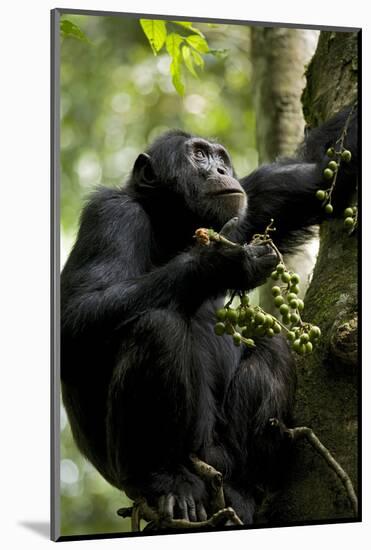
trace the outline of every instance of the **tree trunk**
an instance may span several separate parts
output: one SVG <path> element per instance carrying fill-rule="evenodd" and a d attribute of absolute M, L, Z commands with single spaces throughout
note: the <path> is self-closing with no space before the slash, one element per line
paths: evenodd
<path fill-rule="evenodd" d="M 318 37 L 318 31 L 278 28 L 257 28 L 252 28 L 252 53 L 253 65 L 254 99 L 257 123 L 256 133 L 259 158 L 259 163 L 270 162 L 278 156 L 288 156 L 293 154 L 303 136 L 304 126 L 304 120 L 302 112 L 301 99 L 302 92 L 305 85 L 305 67 L 309 62 L 315 50 Z"/>
<path fill-rule="evenodd" d="M 291 156 L 303 139 L 305 123 L 302 110 L 301 97 L 305 84 L 305 68 L 314 54 L 319 35 L 319 31 L 278 28 L 252 28 L 252 56 L 253 64 L 254 100 L 257 123 L 256 132 L 259 163 L 270 162 L 281 156 Z M 301 290 L 301 298 L 305 294 L 314 265 L 318 250 L 318 236 L 295 254 L 284 257 L 287 267 L 298 273 L 302 281 Z M 275 314 L 275 309 L 271 292 L 271 285 L 268 283 L 259 288 L 259 304 L 268 312 Z"/>
<path fill-rule="evenodd" d="M 295 424 L 310 427 L 349 475 L 357 492 L 357 451 L 358 375 L 357 352 L 357 239 L 356 232 L 349 236 L 344 230 L 342 220 L 333 219 L 322 223 L 320 231 L 320 247 L 312 281 L 306 294 L 304 319 L 321 327 L 323 336 L 320 345 L 312 355 L 298 360 L 298 391 Z M 293 523 L 303 521 L 325 521 L 331 519 L 354 519 L 354 514 L 342 484 L 321 458 L 304 440 L 296 445 L 294 461 L 289 473 L 288 485 L 270 513 L 269 521 Z M 322 32 L 315 55 L 307 70 L 307 85 L 302 98 L 306 121 L 313 126 L 321 123 L 357 98 L 357 57 L 358 33 Z"/>

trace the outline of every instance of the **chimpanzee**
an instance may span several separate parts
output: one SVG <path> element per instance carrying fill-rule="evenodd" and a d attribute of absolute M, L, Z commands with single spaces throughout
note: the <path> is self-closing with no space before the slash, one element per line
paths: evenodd
<path fill-rule="evenodd" d="M 256 348 L 236 347 L 231 338 L 214 334 L 215 311 L 222 306 L 228 289 L 254 289 L 268 277 L 278 260 L 269 245 L 231 248 L 218 243 L 202 247 L 192 239 L 197 227 L 228 231 L 228 236 L 239 243 L 249 243 L 254 233 L 262 233 L 273 217 L 276 230 L 273 239 L 282 252 L 291 251 L 305 240 L 312 225 L 320 222 L 324 215 L 315 191 L 325 186 L 322 171 L 327 162 L 325 152 L 339 138 L 349 113 L 347 109 L 308 135 L 297 157 L 263 166 L 240 180 L 236 178 L 229 154 L 222 145 L 176 130 L 165 133 L 137 158 L 127 184 L 120 188 L 98 188 L 83 210 L 77 239 L 61 275 L 61 372 L 63 399 L 77 446 L 107 481 L 134 499 L 142 495 L 164 515 L 196 521 L 208 518 L 208 488 L 191 468 L 190 455 L 194 454 L 223 473 L 226 504 L 232 506 L 245 524 L 252 523 L 255 508 L 254 488 L 274 480 L 278 465 L 283 461 L 284 439 L 279 430 L 272 430 L 268 421 L 273 418 L 289 423 L 295 392 L 295 372 L 292 356 L 283 336 L 258 338 Z M 341 211 L 354 187 L 356 171 L 357 112 L 353 112 L 345 143 L 352 153 L 351 163 L 341 165 L 333 198 L 336 213 Z M 226 222 L 236 217 L 236 224 Z"/>

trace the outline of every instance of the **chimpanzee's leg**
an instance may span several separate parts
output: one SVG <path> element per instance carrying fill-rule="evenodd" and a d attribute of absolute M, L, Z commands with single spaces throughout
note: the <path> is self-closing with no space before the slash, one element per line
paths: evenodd
<path fill-rule="evenodd" d="M 207 492 L 204 482 L 191 471 L 189 456 L 199 448 L 200 442 L 207 439 L 208 424 L 202 411 L 203 392 L 207 389 L 203 381 L 203 373 L 194 363 L 189 328 L 181 316 L 176 313 L 163 310 L 149 311 L 131 326 L 130 334 L 126 333 L 111 383 L 108 401 L 109 410 L 107 419 L 108 447 L 111 475 L 122 488 L 133 498 L 144 495 L 152 504 L 162 508 L 164 514 L 193 520 L 206 519 L 205 508 L 207 501 Z"/>

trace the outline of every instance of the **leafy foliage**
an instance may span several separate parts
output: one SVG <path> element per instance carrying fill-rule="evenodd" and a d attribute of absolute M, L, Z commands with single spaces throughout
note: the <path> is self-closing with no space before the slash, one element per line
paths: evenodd
<path fill-rule="evenodd" d="M 170 67 L 170 72 L 172 77 L 172 81 L 175 88 L 180 95 L 184 95 L 184 85 L 181 78 L 181 71 L 180 67 L 181 63 L 181 52 L 180 47 L 183 42 L 183 38 L 179 35 L 175 33 L 172 33 L 167 36 L 166 43 L 166 48 L 172 60 Z"/>
<path fill-rule="evenodd" d="M 166 43 L 166 49 L 171 59 L 170 71 L 174 87 L 179 94 L 183 97 L 185 90 L 182 74 L 182 65 L 197 79 L 198 75 L 196 68 L 203 69 L 204 65 L 203 55 L 207 54 L 218 55 L 225 55 L 226 50 L 210 49 L 207 40 L 201 31 L 193 26 L 193 22 L 177 21 L 149 20 L 141 19 L 140 24 L 152 48 L 154 55 L 157 55 Z M 181 34 L 177 31 L 170 30 L 172 28 L 181 27 L 192 34 L 186 35 Z"/>
<path fill-rule="evenodd" d="M 183 60 L 187 68 L 192 75 L 196 78 L 198 78 L 198 75 L 195 69 L 194 63 L 195 63 L 194 55 L 190 47 L 186 45 L 184 45 L 182 49 Z M 202 68 L 204 63 L 202 58 L 203 57 L 199 56 L 199 60 L 201 60 L 201 62 Z"/>
<path fill-rule="evenodd" d="M 181 21 L 171 21 L 176 25 L 178 25 L 183 27 L 194 33 L 200 35 L 202 38 L 203 36 L 203 35 L 201 31 L 193 26 L 193 23 L 189 22 Z"/>
<path fill-rule="evenodd" d="M 141 19 L 140 22 L 142 28 L 150 44 L 155 55 L 160 51 L 164 44 L 166 40 L 167 34 L 166 25 L 165 21 L 161 20 L 149 20 Z"/>
<path fill-rule="evenodd" d="M 187 43 L 195 50 L 200 53 L 208 53 L 209 49 L 208 44 L 205 38 L 200 36 L 196 34 L 195 34 L 186 38 Z"/>
<path fill-rule="evenodd" d="M 62 37 L 72 37 L 87 43 L 90 44 L 91 42 L 82 30 L 74 23 L 66 19 L 62 19 L 60 25 L 60 31 Z"/>

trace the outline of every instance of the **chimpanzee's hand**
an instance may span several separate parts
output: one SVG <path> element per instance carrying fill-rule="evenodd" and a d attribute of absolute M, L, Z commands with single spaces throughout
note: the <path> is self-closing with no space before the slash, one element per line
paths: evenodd
<path fill-rule="evenodd" d="M 277 256 L 273 249 L 268 245 L 259 244 L 261 245 L 245 244 L 243 247 L 246 254 L 242 256 L 242 266 L 243 272 L 240 284 L 230 288 L 239 289 L 251 289 L 262 284 L 272 271 L 278 262 Z M 236 216 L 227 222 L 220 231 L 220 235 L 232 241 L 238 227 L 239 219 Z"/>
<path fill-rule="evenodd" d="M 279 261 L 276 253 L 270 245 L 266 244 L 255 245 L 251 244 L 244 246 L 246 257 L 245 271 L 247 280 L 249 285 L 252 284 L 250 288 L 254 288 L 264 283 L 276 266 Z"/>
<path fill-rule="evenodd" d="M 270 274 L 279 261 L 275 252 L 269 245 L 243 245 L 231 246 L 227 243 L 219 242 L 213 242 L 207 247 L 204 253 L 206 261 L 209 263 L 210 275 L 214 279 L 214 283 L 219 286 L 220 290 L 224 289 L 245 290 L 250 290 L 262 284 Z"/>
<path fill-rule="evenodd" d="M 251 245 L 244 245 L 237 255 L 237 258 L 240 262 L 239 268 L 234 267 L 234 273 L 231 275 L 235 277 L 234 285 L 231 288 L 239 290 L 249 290 L 254 288 L 263 284 L 278 262 L 277 256 L 273 249 L 268 245 Z"/>

